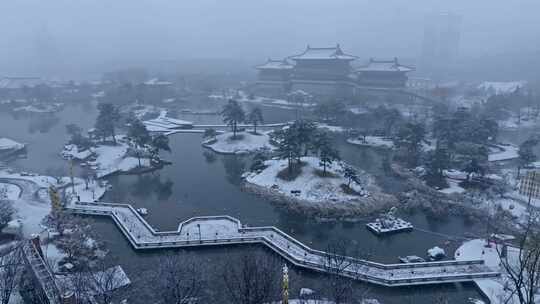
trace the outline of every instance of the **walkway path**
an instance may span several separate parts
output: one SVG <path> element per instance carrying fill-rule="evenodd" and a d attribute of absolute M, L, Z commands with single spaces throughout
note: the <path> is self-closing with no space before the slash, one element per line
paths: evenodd
<path fill-rule="evenodd" d="M 79 214 L 99 215 L 110 216 L 135 249 L 139 250 L 148 249 L 183 247 L 194 246 L 215 246 L 233 244 L 261 243 L 268 247 L 296 266 L 324 272 L 331 271 L 333 255 L 310 248 L 275 227 L 244 227 L 238 220 L 228 216 L 216 216 L 191 218 L 181 223 L 176 231 L 159 232 L 148 224 L 136 211 L 131 205 L 123 204 L 93 202 L 80 202 L 71 204 L 66 207 L 68 211 Z M 483 260 L 469 261 L 449 261 L 403 264 L 384 264 L 348 257 L 344 257 L 348 262 L 346 268 L 340 272 L 344 276 L 385 286 L 396 286 L 430 284 L 469 281 L 479 278 L 499 277 L 499 273 L 484 265 Z"/>

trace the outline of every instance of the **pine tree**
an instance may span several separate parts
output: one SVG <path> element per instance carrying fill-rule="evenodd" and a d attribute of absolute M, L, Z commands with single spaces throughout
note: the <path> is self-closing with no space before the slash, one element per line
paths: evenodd
<path fill-rule="evenodd" d="M 323 167 L 323 174 L 326 175 L 326 171 L 327 167 L 340 158 L 339 151 L 333 148 L 332 143 L 329 136 L 327 132 L 318 132 L 316 139 L 315 145 L 319 153 L 319 165 Z"/>
<path fill-rule="evenodd" d="M 139 119 L 135 119 L 131 121 L 128 131 L 127 137 L 134 143 L 136 149 L 137 159 L 138 157 L 139 168 L 141 165 L 141 151 L 151 140 L 150 134 L 143 123 Z"/>
<path fill-rule="evenodd" d="M 294 160 L 299 160 L 301 155 L 301 147 L 299 144 L 297 133 L 297 129 L 289 127 L 290 128 L 282 129 L 273 132 L 271 136 L 273 140 L 277 145 L 277 149 L 276 151 L 279 158 L 283 159 L 287 159 L 288 163 L 288 168 L 290 175 L 292 172 L 294 164 Z"/>
<path fill-rule="evenodd" d="M 98 105 L 99 112 L 95 125 L 96 133 L 101 135 L 104 139 L 109 136 L 112 136 L 113 141 L 116 145 L 115 128 L 117 123 L 120 118 L 120 114 L 118 108 L 113 105 L 114 104 L 108 103 L 102 103 Z"/>
<path fill-rule="evenodd" d="M 348 181 L 347 186 L 349 188 L 352 181 L 358 183 L 358 174 L 357 170 L 353 167 L 345 164 L 342 164 L 342 168 L 344 176 Z"/>
<path fill-rule="evenodd" d="M 222 108 L 221 114 L 223 117 L 223 121 L 228 124 L 232 128 L 233 134 L 233 138 L 236 138 L 237 128 L 238 123 L 244 122 L 245 118 L 245 114 L 242 108 L 236 100 L 230 99 L 226 105 Z"/>
<path fill-rule="evenodd" d="M 257 125 L 264 122 L 262 112 L 260 108 L 256 107 L 251 110 L 247 116 L 246 122 L 253 124 L 254 130 L 254 134 L 257 134 Z"/>

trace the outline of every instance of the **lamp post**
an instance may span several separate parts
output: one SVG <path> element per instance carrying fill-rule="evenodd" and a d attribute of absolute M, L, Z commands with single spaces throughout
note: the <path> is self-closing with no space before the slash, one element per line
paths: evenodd
<path fill-rule="evenodd" d="M 200 243 L 202 238 L 201 233 L 200 224 L 199 223 L 197 224 L 199 235 L 199 241 Z"/>

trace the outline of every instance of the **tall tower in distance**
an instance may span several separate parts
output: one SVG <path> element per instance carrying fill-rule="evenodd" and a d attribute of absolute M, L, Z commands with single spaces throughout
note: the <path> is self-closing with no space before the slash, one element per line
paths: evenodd
<path fill-rule="evenodd" d="M 440 12 L 427 15 L 426 17 L 422 50 L 422 62 L 424 66 L 437 70 L 454 65 L 457 60 L 459 52 L 459 45 L 461 33 L 461 29 L 462 17 L 458 14 L 447 12 Z"/>

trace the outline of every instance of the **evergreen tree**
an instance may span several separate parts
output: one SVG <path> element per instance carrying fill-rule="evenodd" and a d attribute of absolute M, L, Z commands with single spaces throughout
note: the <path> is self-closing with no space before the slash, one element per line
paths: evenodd
<path fill-rule="evenodd" d="M 485 169 L 483 165 L 479 162 L 477 158 L 472 158 L 467 164 L 464 169 L 465 172 L 467 172 L 467 181 L 470 181 L 470 178 L 473 173 L 479 174 L 483 176 L 485 173 Z"/>
<path fill-rule="evenodd" d="M 519 146 L 518 155 L 518 179 L 520 176 L 520 170 L 525 166 L 535 161 L 537 157 L 534 152 L 533 149 L 538 143 L 535 139 L 528 139 Z"/>
<path fill-rule="evenodd" d="M 317 127 L 315 123 L 311 121 L 307 120 L 296 120 L 289 128 L 296 130 L 296 137 L 297 143 L 303 152 L 303 156 L 307 156 L 310 149 L 316 150 L 316 147 L 314 145 L 314 139 L 317 133 Z"/>
<path fill-rule="evenodd" d="M 428 153 L 426 165 L 427 169 L 427 178 L 429 184 L 438 184 L 443 183 L 444 175 L 443 176 L 444 170 L 448 168 L 450 164 L 450 158 L 447 147 L 438 143 L 436 149 Z"/>
<path fill-rule="evenodd" d="M 347 186 L 349 188 L 352 181 L 358 183 L 358 174 L 357 170 L 353 167 L 345 164 L 342 164 L 342 168 L 344 176 L 348 181 Z"/>
<path fill-rule="evenodd" d="M 134 144 L 140 168 L 141 164 L 141 160 L 140 158 L 141 154 L 141 150 L 152 140 L 150 134 L 143 123 L 139 119 L 135 119 L 131 121 L 128 131 L 127 136 Z"/>
<path fill-rule="evenodd" d="M 401 155 L 405 158 L 409 166 L 412 167 L 416 166 L 418 162 L 422 148 L 422 143 L 425 138 L 425 133 L 426 133 L 424 125 L 420 123 L 408 122 L 399 128 L 396 135 L 393 140 L 394 144 L 399 151 Z"/>
<path fill-rule="evenodd" d="M 120 118 L 120 114 L 118 108 L 113 105 L 114 104 L 108 103 L 102 103 L 98 105 L 99 113 L 95 125 L 96 133 L 101 135 L 104 139 L 109 136 L 112 136 L 113 141 L 116 145 L 115 128 L 117 123 Z"/>
<path fill-rule="evenodd" d="M 277 144 L 277 148 L 276 152 L 278 157 L 282 159 L 287 159 L 288 165 L 289 174 L 291 174 L 293 169 L 295 159 L 299 162 L 301 154 L 301 147 L 298 140 L 298 129 L 289 127 L 275 131 L 271 134 L 273 141 Z"/>
<path fill-rule="evenodd" d="M 254 130 L 254 134 L 257 134 L 257 125 L 261 123 L 263 123 L 263 115 L 261 109 L 257 107 L 255 107 L 248 113 L 246 121 L 249 123 L 253 124 Z"/>
<path fill-rule="evenodd" d="M 214 139 L 217 135 L 217 134 L 216 130 L 212 128 L 208 128 L 207 130 L 206 128 L 203 134 L 203 138 L 208 139 Z"/>
<path fill-rule="evenodd" d="M 237 128 L 238 123 L 244 122 L 245 118 L 245 114 L 242 108 L 236 100 L 230 99 L 226 105 L 222 108 L 221 114 L 223 117 L 223 121 L 228 124 L 232 128 L 233 134 L 233 138 L 236 138 Z"/>
<path fill-rule="evenodd" d="M 166 135 L 160 134 L 153 137 L 151 143 L 150 142 L 151 148 L 152 159 L 157 159 L 160 150 L 165 150 L 163 151 L 171 152 L 171 151 L 169 143 L 169 139 Z"/>
<path fill-rule="evenodd" d="M 316 146 L 319 153 L 319 165 L 323 167 L 323 173 L 325 176 L 327 167 L 340 158 L 339 151 L 333 148 L 331 140 L 327 132 L 319 132 L 316 137 Z"/>

